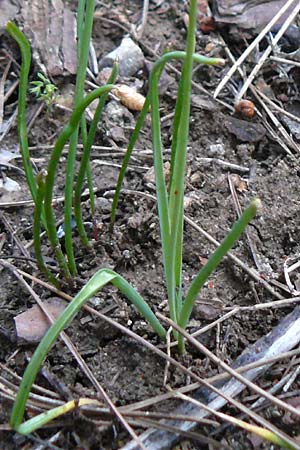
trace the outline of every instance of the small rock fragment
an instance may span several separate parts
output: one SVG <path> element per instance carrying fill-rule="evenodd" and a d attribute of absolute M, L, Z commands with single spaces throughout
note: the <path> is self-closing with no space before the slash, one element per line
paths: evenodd
<path fill-rule="evenodd" d="M 21 191 L 21 188 L 18 182 L 14 180 L 7 176 L 6 175 L 5 179 L 0 179 L 0 191 L 1 193 L 2 189 L 7 192 L 12 192 Z"/>
<path fill-rule="evenodd" d="M 221 307 L 216 305 L 208 304 L 200 303 L 202 304 L 196 304 L 193 310 L 193 317 L 196 319 L 202 319 L 211 321 L 216 319 L 221 315 L 222 309 Z"/>
<path fill-rule="evenodd" d="M 123 128 L 123 132 L 127 127 L 134 127 L 134 119 L 133 114 L 129 111 L 127 107 L 123 106 L 119 101 L 115 100 L 111 100 L 106 104 L 103 117 L 107 131 L 107 136 L 112 134 L 108 132 L 115 126 Z"/>
<path fill-rule="evenodd" d="M 98 209 L 103 213 L 110 213 L 111 211 L 111 201 L 108 199 L 104 197 L 99 197 L 95 199 L 96 207 Z"/>
<path fill-rule="evenodd" d="M 65 226 L 64 222 L 58 226 L 57 231 L 57 235 L 58 239 L 62 239 L 65 235 Z M 77 224 L 74 216 L 72 216 L 71 223 L 71 228 L 72 230 L 76 228 Z"/>
<path fill-rule="evenodd" d="M 99 70 L 101 70 L 105 67 L 111 67 L 116 59 L 119 64 L 119 75 L 122 77 L 131 77 L 139 70 L 143 67 L 144 60 L 144 56 L 142 51 L 138 45 L 129 37 L 124 37 L 120 45 L 120 46 L 100 60 L 99 65 Z"/>
<path fill-rule="evenodd" d="M 143 223 L 144 219 L 144 215 L 138 212 L 132 215 L 128 218 L 128 226 L 133 229 L 139 229 Z"/>
<path fill-rule="evenodd" d="M 186 210 L 190 208 L 196 203 L 199 201 L 199 194 L 195 191 L 190 191 L 192 192 L 188 192 L 187 195 L 184 196 L 184 210 Z"/>
<path fill-rule="evenodd" d="M 18 315 L 14 318 L 17 338 L 20 340 L 24 340 L 29 343 L 36 343 L 40 341 L 43 337 L 51 325 L 46 317 L 38 305 L 34 305 L 33 307 L 22 313 Z M 49 312 L 56 320 L 64 310 L 67 305 L 67 303 L 58 297 L 54 297 L 44 302 L 43 303 Z"/>
<path fill-rule="evenodd" d="M 63 107 L 64 108 L 72 110 L 74 105 L 75 87 L 72 83 L 67 83 L 64 87 L 60 89 L 60 94 L 55 96 L 55 103 Z"/>
<path fill-rule="evenodd" d="M 216 157 L 214 156 L 221 157 L 219 156 L 224 156 L 225 152 L 225 150 L 224 145 L 220 143 L 215 143 L 217 144 L 211 144 L 209 147 L 209 153 L 210 155 Z"/>
<path fill-rule="evenodd" d="M 237 139 L 243 142 L 257 142 L 261 140 L 265 136 L 266 132 L 265 128 L 261 125 L 257 123 L 252 123 L 232 117 L 228 117 L 224 123 L 225 127 L 229 130 L 229 132 L 235 135 Z"/>
<path fill-rule="evenodd" d="M 127 137 L 126 139 L 125 133 L 123 128 L 119 126 L 114 126 L 107 130 L 107 136 L 112 138 L 116 143 L 125 144 L 127 141 Z"/>
<path fill-rule="evenodd" d="M 191 175 L 189 181 L 192 185 L 195 184 L 199 184 L 202 179 L 202 175 L 200 171 L 197 171 L 192 174 Z"/>
<path fill-rule="evenodd" d="M 217 103 L 213 100 L 211 100 L 208 96 L 200 95 L 191 95 L 191 104 L 193 107 L 205 110 L 212 112 L 214 112 L 218 111 L 219 107 Z"/>
<path fill-rule="evenodd" d="M 288 425 L 292 425 L 299 424 L 300 422 L 299 416 L 296 415 L 289 411 L 286 411 L 282 419 L 284 424 Z M 300 398 L 299 396 L 295 396 L 295 397 L 287 399 L 287 403 L 295 408 L 298 408 L 299 410 L 300 404 Z M 299 366 L 298 368 L 298 374 L 299 372 Z"/>

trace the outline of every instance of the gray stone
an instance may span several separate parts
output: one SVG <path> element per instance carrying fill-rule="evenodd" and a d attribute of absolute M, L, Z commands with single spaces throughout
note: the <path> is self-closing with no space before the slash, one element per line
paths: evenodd
<path fill-rule="evenodd" d="M 104 67 L 111 67 L 116 59 L 119 63 L 119 75 L 122 77 L 129 77 L 134 75 L 137 71 L 143 67 L 144 61 L 144 56 L 142 51 L 138 45 L 129 37 L 125 37 L 122 41 L 119 47 L 118 47 L 99 61 L 99 68 L 100 72 Z"/>

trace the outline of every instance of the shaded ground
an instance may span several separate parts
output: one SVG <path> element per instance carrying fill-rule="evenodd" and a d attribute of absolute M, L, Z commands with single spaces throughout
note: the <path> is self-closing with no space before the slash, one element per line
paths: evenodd
<path fill-rule="evenodd" d="M 187 201 L 186 214 L 219 241 L 237 217 L 228 183 L 228 175 L 239 172 L 216 162 L 216 158 L 251 170 L 244 174 L 248 182 L 237 195 L 243 207 L 255 196 L 261 197 L 263 209 L 251 228 L 251 238 L 264 271 L 263 277 L 282 280 L 283 263 L 286 257 L 293 257 L 300 253 L 299 202 L 299 160 L 288 155 L 268 133 L 256 142 L 240 142 L 226 125 L 233 112 L 200 91 L 199 86 L 212 94 L 226 70 L 202 67 L 196 71 L 191 115 L 190 144 L 187 168 Z M 126 142 L 114 140 L 110 116 L 107 111 L 94 144 L 111 148 L 93 149 L 92 162 L 94 185 L 98 188 L 96 217 L 100 238 L 96 243 L 89 227 L 93 250 L 88 252 L 81 245 L 75 230 L 74 235 L 79 276 L 73 291 L 67 290 L 72 296 L 101 267 L 113 268 L 133 284 L 153 308 L 167 313 L 156 208 L 152 200 L 132 192 L 122 195 L 114 234 L 108 233 L 111 195 L 105 191 L 113 189 L 121 162 L 120 149 L 126 148 Z M 163 393 L 164 362 L 144 347 L 82 311 L 68 329 L 68 334 L 100 383 L 117 406 L 127 405 Z M 2 432 L 0 448 L 39 449 L 35 438 L 47 440 L 60 429 L 61 433 L 55 445 L 64 449 L 119 449 L 129 438 L 118 424 L 99 425 L 77 413 L 65 419 L 61 420 L 59 426 L 34 433 L 33 439 L 16 437 L 12 432 Z M 213 302 L 220 314 L 235 306 L 249 306 L 276 299 L 229 260 L 225 260 L 202 291 L 188 331 L 193 331 L 213 321 L 206 310 L 201 314 L 201 304 Z M 280 320 L 292 307 L 239 313 L 202 335 L 201 340 L 227 362 L 232 361 L 250 344 L 270 331 Z M 183 49 L 186 32 L 183 19 L 186 11 L 183 1 L 166 2 L 150 12 L 140 45 L 147 59 L 154 61 L 153 48 L 160 54 L 165 48 Z M 100 8 L 102 17 L 113 22 L 97 19 L 95 23 L 94 43 L 98 58 L 117 47 L 125 32 L 118 24 L 125 26 L 136 22 L 139 16 L 131 2 L 113 2 L 114 8 Z M 46 365 L 53 377 L 68 388 L 71 396 L 93 396 L 96 392 L 60 341 L 48 355 Z M 57 109 L 48 112 L 44 110 L 34 122 L 29 135 L 32 156 L 39 170 L 46 166 L 51 150 L 44 145 L 51 145 L 65 122 L 68 114 Z M 107 288 L 94 299 L 93 306 L 100 311 L 109 309 L 108 315 L 157 345 L 159 340 L 136 312 L 116 291 Z M 1 211 L 6 220 L 1 220 L 2 256 L 16 257 L 22 255 L 6 223 L 8 222 L 24 247 L 32 240 L 32 208 L 12 206 Z M 1 268 L 0 326 L 13 333 L 15 316 L 35 302 L 11 274 Z M 153 194 L 153 184 L 145 174 L 151 166 L 151 144 L 149 134 L 149 120 L 138 142 L 134 160 L 126 179 L 126 189 Z M 195 230 L 186 224 L 184 259 L 184 285 L 188 284 L 214 248 Z M 19 346 L 1 334 L 0 360 L 21 377 L 34 348 L 31 344 Z M 170 148 L 171 120 L 166 116 L 173 111 L 176 97 L 177 76 L 169 69 L 171 81 L 162 97 L 163 136 L 165 147 Z M 297 94 L 296 82 L 298 74 L 296 70 L 278 89 L 276 70 L 263 75 L 276 94 L 286 94 L 287 108 Z M 204 357 L 190 348 L 190 353 L 182 362 L 204 377 L 217 372 Z M 223 432 L 232 448 L 272 448 L 259 443 L 256 447 L 244 434 L 228 429 Z M 218 43 L 218 34 L 206 35 L 198 32 L 197 49 L 202 54 L 213 42 L 218 56 L 227 57 Z M 21 191 L 8 197 L 4 192 L 1 201 L 29 200 L 30 196 L 23 177 L 12 173 L 21 186 Z M 235 248 L 235 252 L 250 268 L 255 265 L 245 236 Z M 279 364 L 260 382 L 263 387 L 269 388 L 285 371 L 285 364 Z M 11 259 L 16 266 L 39 277 L 36 267 L 21 259 Z M 11 149 L 18 143 L 15 125 L 1 145 Z M 124 137 L 129 137 L 137 113 L 128 113 L 125 118 Z M 188 382 L 178 371 L 172 369 L 170 382 L 174 388 Z M 7 423 L 12 402 L 3 399 L 1 405 L 1 423 Z M 57 195 L 63 194 L 65 156 L 61 162 L 57 185 Z M 222 96 L 232 106 L 236 80 Z M 6 106 L 4 118 L 8 119 L 16 105 L 15 95 Z M 14 44 L 5 38 L 2 47 L 18 58 Z M 52 294 L 46 289 L 34 284 L 37 294 L 45 300 Z M 36 383 L 52 390 L 57 390 L 41 374 Z M 245 47 L 228 40 L 235 55 L 240 54 Z M 277 426 L 281 425 L 281 414 L 271 409 L 269 419 L 276 417 Z M 74 79 L 60 78 L 57 83 L 61 89 Z M 56 209 L 58 222 L 62 222 L 63 212 L 61 202 Z M 91 222 L 87 201 L 84 220 Z M 51 253 L 45 240 L 44 253 L 51 259 Z M 257 116 L 251 122 L 263 124 L 265 119 Z M 30 110 L 35 107 L 35 98 L 29 97 Z M 144 81 L 145 75 L 139 72 L 136 79 Z M 195 444 L 189 448 L 207 448 L 202 444 Z M 299 381 L 295 380 L 293 390 L 299 389 Z M 290 297 L 289 293 L 278 290 L 283 296 Z M 30 256 L 34 258 L 33 248 L 29 247 Z M 32 70 L 33 79 L 37 69 L 35 65 Z M 224 40 L 228 39 L 227 32 L 223 31 Z M 215 158 L 211 162 L 203 158 Z M 21 167 L 20 159 L 15 164 Z M 215 437 L 221 440 L 222 434 Z"/>

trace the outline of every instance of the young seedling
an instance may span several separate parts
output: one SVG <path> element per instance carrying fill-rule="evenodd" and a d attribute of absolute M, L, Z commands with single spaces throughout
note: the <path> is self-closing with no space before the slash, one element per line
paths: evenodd
<path fill-rule="evenodd" d="M 45 102 L 45 103 L 49 108 L 53 104 L 56 98 L 56 94 L 57 88 L 52 82 L 41 73 L 40 72 L 36 75 L 39 79 L 39 80 L 31 82 L 31 83 L 34 87 L 30 89 L 30 92 L 36 95 L 37 98 L 41 101 Z"/>
<path fill-rule="evenodd" d="M 18 134 L 23 165 L 27 181 L 33 200 L 36 201 L 37 193 L 37 185 L 31 164 L 28 143 L 28 139 L 26 121 L 26 96 L 28 83 L 28 79 L 31 62 L 31 51 L 29 42 L 15 24 L 9 22 L 5 28 L 10 35 L 18 44 L 21 52 L 22 62 L 20 73 L 18 104 L 18 114 L 17 118 L 18 128 Z"/>
<path fill-rule="evenodd" d="M 108 84 L 96 90 L 84 98 L 83 92 L 88 58 L 89 45 L 92 29 L 94 5 L 94 0 L 79 0 L 78 13 L 78 67 L 74 105 L 74 111 L 69 121 L 59 136 L 50 159 L 47 170 L 47 175 L 43 183 L 40 178 L 38 185 L 33 173 L 30 161 L 26 124 L 26 94 L 28 83 L 28 77 L 31 60 L 30 45 L 23 33 L 12 23 L 7 23 L 7 31 L 17 42 L 20 48 L 22 59 L 20 79 L 18 114 L 18 125 L 20 144 L 24 167 L 31 193 L 35 203 L 37 202 L 34 218 L 35 249 L 40 269 L 44 272 L 51 282 L 55 282 L 51 272 L 46 268 L 41 255 L 39 233 L 43 225 L 45 229 L 61 270 L 66 279 L 70 280 L 76 271 L 73 248 L 72 223 L 73 206 L 77 223 L 79 234 L 84 245 L 88 245 L 88 240 L 84 229 L 81 210 L 81 192 L 85 176 L 87 175 L 91 198 L 92 213 L 94 213 L 93 191 L 90 164 L 90 150 L 94 140 L 98 122 L 100 118 L 109 91 L 115 87 L 113 84 Z M 53 192 L 58 161 L 64 147 L 68 140 L 70 140 L 66 172 L 64 221 L 66 258 L 62 251 L 56 231 L 56 222 L 52 204 Z M 41 98 L 49 102 L 54 94 L 55 88 L 44 75 L 38 74 L 40 80 L 32 83 L 36 86 L 32 90 Z M 77 148 L 79 126 L 80 126 L 84 147 L 83 154 L 75 188 L 74 187 L 74 166 Z M 99 97 L 99 103 L 88 133 L 85 121 L 84 112 L 90 103 Z M 111 77 L 112 82 L 116 77 L 118 69 L 115 65 Z M 73 194 L 75 192 L 73 205 Z"/>
<path fill-rule="evenodd" d="M 30 391 L 32 385 L 44 359 L 51 348 L 57 339 L 61 331 L 66 328 L 84 304 L 104 286 L 111 283 L 133 303 L 141 314 L 145 317 L 160 337 L 164 339 L 166 335 L 165 330 L 148 305 L 130 284 L 122 277 L 113 271 L 108 269 L 101 269 L 96 273 L 82 289 L 68 306 L 57 320 L 48 331 L 40 343 L 33 355 L 30 362 L 25 371 L 13 409 L 10 421 L 11 427 L 20 433 L 29 433 L 41 425 L 40 416 L 36 416 L 35 420 L 31 420 L 29 428 L 27 421 L 22 425 L 22 420 L 24 415 L 26 404 Z M 48 411 L 48 421 L 53 419 Z M 43 424 L 47 421 L 43 415 Z M 65 412 L 61 407 L 61 415 Z M 58 416 L 57 409 L 54 417 Z"/>
<path fill-rule="evenodd" d="M 74 103 L 74 111 L 78 107 L 84 96 L 84 87 L 88 62 L 89 48 L 92 31 L 94 10 L 95 4 L 94 0 L 79 0 L 78 7 L 77 25 L 78 33 L 78 63 L 76 81 Z M 74 169 L 77 150 L 79 129 L 79 123 L 78 123 L 70 138 L 66 172 L 65 189 L 65 203 L 64 216 L 65 238 L 65 245 L 68 261 L 68 265 L 71 275 L 77 274 L 77 270 L 74 256 L 73 243 L 72 228 L 74 175 Z M 81 116 L 81 125 L 83 130 L 85 130 L 85 121 L 83 113 Z"/>
<path fill-rule="evenodd" d="M 189 129 L 191 82 L 193 63 L 218 64 L 224 60 L 205 58 L 195 54 L 195 29 L 197 13 L 197 0 L 191 0 L 186 52 L 173 52 L 163 55 L 155 64 L 151 72 L 149 92 L 132 136 L 119 178 L 114 201 L 113 220 L 123 178 L 136 140 L 143 125 L 146 116 L 151 106 L 152 134 L 157 202 L 161 235 L 163 259 L 171 319 L 185 329 L 194 304 L 200 289 L 228 251 L 232 248 L 256 213 L 260 204 L 259 200 L 252 201 L 204 267 L 200 270 L 187 290 L 186 297 L 183 302 L 182 283 L 183 208 L 185 170 Z M 40 248 L 39 232 L 41 228 L 40 218 L 43 204 L 45 212 L 46 230 L 52 247 L 66 278 L 70 278 L 76 271 L 72 246 L 71 221 L 75 155 L 79 125 L 84 133 L 84 159 L 75 191 L 75 207 L 77 223 L 81 224 L 80 195 L 83 178 L 88 168 L 88 162 L 98 116 L 100 116 L 105 96 L 115 87 L 112 83 L 101 87 L 84 97 L 82 91 L 87 61 L 87 46 L 90 36 L 94 2 L 90 0 L 86 2 L 85 16 L 82 1 L 79 5 L 78 22 L 85 27 L 79 34 L 79 44 L 85 47 L 80 52 L 80 58 L 84 63 L 80 70 L 80 78 L 77 84 L 75 106 L 69 121 L 59 136 L 57 140 L 47 168 L 47 175 L 38 178 L 38 190 L 35 183 L 34 198 L 38 200 L 34 219 L 35 227 L 35 249 L 42 269 L 47 273 L 43 264 Z M 100 269 L 77 295 L 44 337 L 35 352 L 25 372 L 13 410 L 10 423 L 15 430 L 21 433 L 28 433 L 67 410 L 73 409 L 73 404 L 32 419 L 22 424 L 27 399 L 33 382 L 44 359 L 60 333 L 71 321 L 88 299 L 108 283 L 113 284 L 137 309 L 162 339 L 167 335 L 165 330 L 147 303 L 129 283 L 121 276 L 109 269 Z M 163 167 L 163 152 L 160 126 L 158 82 L 165 63 L 171 59 L 182 59 L 182 76 L 180 81 L 173 128 L 173 137 L 170 185 L 166 184 Z M 57 166 L 65 144 L 70 139 L 71 148 L 66 175 L 65 231 L 66 235 L 67 261 L 62 251 L 57 236 L 55 219 L 52 204 Z M 85 131 L 84 110 L 96 98 L 100 99 L 97 115 L 88 135 Z M 9 29 L 13 31 L 21 49 L 24 64 L 28 65 L 28 44 L 26 38 L 10 24 Z M 179 350 L 182 354 L 185 350 L 183 339 L 178 335 Z M 82 225 L 80 232 L 83 242 L 88 242 Z M 22 91 L 21 100 L 24 107 L 24 92 Z M 22 88 L 26 90 L 26 84 L 23 79 Z"/>
<path fill-rule="evenodd" d="M 84 145 L 82 157 L 76 184 L 75 188 L 74 203 L 74 208 L 76 221 L 79 234 L 84 245 L 88 246 L 89 242 L 83 223 L 81 207 L 81 196 L 82 188 L 85 176 L 89 168 L 90 154 L 93 143 L 95 138 L 97 127 L 101 117 L 108 95 L 108 91 L 106 94 L 102 95 L 99 101 L 92 121 L 88 133 L 84 135 Z M 115 62 L 110 76 L 106 84 L 113 84 L 117 78 L 118 72 L 118 66 Z M 94 216 L 94 203 L 92 200 L 91 207 L 92 216 Z M 93 190 L 91 185 L 90 191 L 90 195 L 93 199 Z"/>
<path fill-rule="evenodd" d="M 189 319 L 196 298 L 201 288 L 209 276 L 216 268 L 223 257 L 234 244 L 247 224 L 254 216 L 259 205 L 259 200 L 252 202 L 239 221 L 207 263 L 195 278 L 191 286 L 187 290 L 186 298 L 184 302 L 182 296 L 182 260 L 183 238 L 183 223 L 184 213 L 183 209 L 184 185 L 190 114 L 191 79 L 193 63 L 210 64 L 214 65 L 223 64 L 223 60 L 203 57 L 194 54 L 195 46 L 195 27 L 197 15 L 196 1 L 192 0 L 190 4 L 190 13 L 186 52 L 176 52 L 166 53 L 155 63 L 150 75 L 149 90 L 146 101 L 129 144 L 120 173 L 113 202 L 112 210 L 111 227 L 113 227 L 121 187 L 129 160 L 139 133 L 143 125 L 147 111 L 151 108 L 152 130 L 152 139 L 156 185 L 156 193 L 159 218 L 163 259 L 170 314 L 172 320 L 185 328 Z M 173 126 L 170 181 L 168 187 L 165 180 L 162 141 L 160 124 L 158 83 L 164 64 L 171 59 L 182 59 L 182 74 L 179 86 Z M 178 336 L 180 353 L 184 351 L 184 341 Z"/>

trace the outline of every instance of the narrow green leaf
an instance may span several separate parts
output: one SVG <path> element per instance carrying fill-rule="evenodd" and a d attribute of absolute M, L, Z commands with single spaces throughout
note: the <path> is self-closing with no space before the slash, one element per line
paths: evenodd
<path fill-rule="evenodd" d="M 210 275 L 218 266 L 223 258 L 234 245 L 240 237 L 251 220 L 254 218 L 261 203 L 259 199 L 253 200 L 233 226 L 231 230 L 224 239 L 218 248 L 214 252 L 207 262 L 194 279 L 187 293 L 181 312 L 178 323 L 183 329 L 185 329 L 198 294 Z M 183 349 L 183 340 L 179 335 L 178 339 L 181 346 L 181 352 Z"/>
<path fill-rule="evenodd" d="M 24 415 L 26 404 L 32 385 L 41 366 L 47 354 L 59 336 L 59 333 L 67 327 L 83 305 L 105 285 L 111 283 L 119 289 L 135 306 L 142 315 L 143 315 L 160 337 L 165 338 L 166 332 L 155 315 L 145 301 L 131 285 L 122 277 L 110 269 L 100 269 L 81 290 L 63 312 L 57 320 L 51 327 L 41 341 L 32 357 L 30 362 L 25 371 L 13 409 L 10 422 L 12 428 L 18 431 Z"/>
<path fill-rule="evenodd" d="M 30 160 L 27 131 L 26 118 L 26 96 L 28 84 L 28 79 L 31 62 L 31 51 L 29 42 L 25 36 L 13 22 L 9 22 L 6 26 L 6 30 L 17 43 L 20 49 L 22 60 L 20 75 L 19 89 L 18 106 L 18 114 L 17 118 L 18 124 L 18 132 L 22 159 L 27 182 L 33 199 L 35 202 L 37 194 L 37 187 Z"/>

